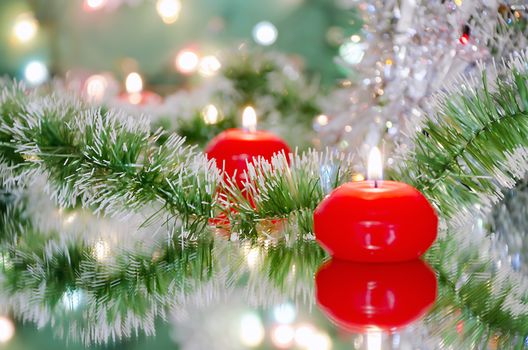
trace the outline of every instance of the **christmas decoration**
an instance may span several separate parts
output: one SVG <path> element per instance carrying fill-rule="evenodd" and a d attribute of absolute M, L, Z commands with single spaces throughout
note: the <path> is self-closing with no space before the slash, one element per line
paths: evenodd
<path fill-rule="evenodd" d="M 423 195 L 411 186 L 400 182 L 382 180 L 381 171 L 382 165 L 381 156 L 377 148 L 373 148 L 369 157 L 368 181 L 351 182 L 342 185 L 334 190 L 317 207 L 314 214 L 314 232 L 319 243 L 336 258 L 361 262 L 380 262 L 403 261 L 418 258 L 432 245 L 437 235 L 438 218 L 434 210 Z"/>
<path fill-rule="evenodd" d="M 240 125 L 240 111 L 251 105 L 258 113 L 260 128 L 273 132 L 300 148 L 305 148 L 311 144 L 315 135 L 311 129 L 312 121 L 321 111 L 320 102 L 324 93 L 320 91 L 316 81 L 309 81 L 300 65 L 294 58 L 275 52 L 265 52 L 243 48 L 219 54 L 218 60 L 222 63 L 217 75 L 210 77 L 194 89 L 179 91 L 166 97 L 164 104 L 159 107 L 145 110 L 153 116 L 156 123 L 175 130 L 180 135 L 186 137 L 187 142 L 203 146 L 221 131 Z"/>
<path fill-rule="evenodd" d="M 242 121 L 243 129 L 230 129 L 221 133 L 212 140 L 206 147 L 205 151 L 209 158 L 215 160 L 218 168 L 224 170 L 229 177 L 235 176 L 240 186 L 245 179 L 245 174 L 247 171 L 247 162 L 251 162 L 254 158 L 262 158 L 270 161 L 274 155 L 280 153 L 289 154 L 290 150 L 287 144 L 281 139 L 270 132 L 264 131 L 256 131 L 257 119 L 255 110 L 250 105 L 244 109 Z"/>
<path fill-rule="evenodd" d="M 317 303 L 324 311 L 338 326 L 350 331 L 395 331 L 409 325 L 426 314 L 433 305 L 437 296 L 437 282 L 435 274 L 429 266 L 420 260 L 416 260 L 394 264 L 362 264 L 343 261 L 333 259 L 320 267 L 316 275 L 315 280 Z"/>
<path fill-rule="evenodd" d="M 336 90 L 323 109 L 328 118 L 328 123 L 317 125 L 322 143 L 333 145 L 341 149 L 365 154 L 370 147 L 384 143 L 387 150 L 409 145 L 407 135 L 414 133 L 425 115 L 436 113 L 430 102 L 432 96 L 457 79 L 459 75 L 483 68 L 476 68 L 476 62 L 482 60 L 491 69 L 494 57 L 498 62 L 526 48 L 526 4 L 481 1 L 477 0 L 436 2 L 422 1 L 405 1 L 401 2 L 370 0 L 357 3 L 364 22 L 362 31 L 351 36 L 341 46 L 339 60 L 349 71 L 349 80 L 344 81 L 342 91 Z"/>
<path fill-rule="evenodd" d="M 200 152 L 183 144 L 183 139 L 175 135 L 167 135 L 161 129 L 153 133 L 146 119 L 127 116 L 119 111 L 93 108 L 75 99 L 55 95 L 47 96 L 39 91 L 29 92 L 21 86 L 8 84 L 3 89 L 0 102 L 3 123 L 0 127 L 3 183 L 11 186 L 31 180 L 36 172 L 43 173 L 49 180 L 51 194 L 61 206 L 67 207 L 76 204 L 112 215 L 141 209 L 147 204 L 160 210 L 158 215 L 176 216 L 185 222 L 193 234 L 198 234 L 209 219 L 225 211 L 235 231 L 247 235 L 256 234 L 256 223 L 272 219 L 283 218 L 300 228 L 301 236 L 313 233 L 313 211 L 326 194 L 351 178 L 357 164 L 346 156 L 329 151 L 325 153 L 309 152 L 290 156 L 277 154 L 271 161 L 261 160 L 249 165 L 246 175 L 249 185 L 241 189 L 228 184 L 224 186 L 229 199 L 217 198 L 216 190 L 223 178 L 220 170 Z M 460 90 L 455 89 L 438 100 L 438 114 L 425 121 L 423 129 L 411 138 L 416 148 L 403 155 L 402 164 L 389 177 L 410 184 L 424 194 L 444 219 L 456 219 L 453 214 L 463 215 L 473 203 L 485 204 L 483 196 L 493 199 L 501 195 L 499 183 L 510 187 L 523 173 L 522 158 L 513 156 L 524 145 L 527 125 L 524 121 L 527 79 L 525 59 L 521 54 L 500 69 L 501 75 L 493 80 L 496 87 L 490 86 L 489 79 L 467 81 Z"/>
<path fill-rule="evenodd" d="M 0 295 L 2 313 L 7 310 L 17 320 L 24 320 L 27 326 L 36 325 L 41 327 L 52 324 L 55 335 L 71 344 L 79 341 L 87 345 L 121 342 L 138 334 L 159 335 L 160 322 L 155 322 L 156 316 L 174 323 L 174 327 L 185 332 L 201 332 L 210 337 L 225 314 L 215 316 L 214 305 L 251 305 L 264 313 L 270 312 L 273 306 L 292 300 L 298 311 L 299 324 L 291 324 L 294 331 L 310 322 L 334 334 L 333 326 L 325 324 L 311 312 L 315 299 L 313 276 L 326 257 L 315 242 L 299 240 L 285 244 L 238 242 L 229 242 L 224 239 L 205 239 L 180 241 L 178 235 L 162 232 L 163 239 L 146 249 L 120 250 L 121 242 L 91 243 L 74 238 L 64 239 L 69 226 L 61 225 L 47 231 L 33 220 L 36 212 L 49 209 L 49 203 L 42 207 L 33 202 L 2 196 L 0 221 L 2 236 Z M 414 308 L 416 303 L 395 304 L 411 311 L 408 318 L 402 318 L 402 327 L 389 332 L 382 330 L 364 332 L 343 339 L 344 344 L 357 339 L 376 339 L 387 346 L 397 339 L 402 344 L 443 344 L 464 349 L 476 342 L 512 349 L 527 331 L 528 310 L 523 300 L 527 288 L 522 276 L 511 270 L 511 266 L 494 264 L 496 257 L 486 232 L 476 231 L 449 231 L 424 257 L 438 275 L 438 293 L 435 305 L 420 321 L 403 324 L 427 309 Z M 334 261 L 322 266 L 317 282 L 317 293 L 327 291 L 339 292 L 343 285 L 353 287 L 350 292 L 359 294 L 373 284 L 355 284 L 358 277 L 365 277 L 362 282 L 379 281 L 380 288 L 398 282 L 399 292 L 409 288 L 412 294 L 430 283 L 418 284 L 412 274 L 397 275 L 398 266 L 423 265 L 416 270 L 424 274 L 424 281 L 436 281 L 430 269 L 420 262 L 391 264 L 387 273 L 387 265 L 370 265 L 368 269 L 357 268 L 358 264 Z M 344 271 L 346 276 L 353 265 L 354 278 L 328 274 L 338 280 L 340 288 L 334 283 L 319 283 L 326 272 Z M 207 323 L 194 315 L 205 314 L 211 319 Z M 267 334 L 272 333 L 272 325 L 262 322 Z M 122 240 L 129 240 L 135 233 L 129 231 Z M 332 268 L 333 264 L 345 266 L 344 270 Z M 421 294 L 412 299 L 425 301 Z M 113 253 L 102 260 L 105 251 Z M 410 275 L 412 280 L 402 284 Z"/>

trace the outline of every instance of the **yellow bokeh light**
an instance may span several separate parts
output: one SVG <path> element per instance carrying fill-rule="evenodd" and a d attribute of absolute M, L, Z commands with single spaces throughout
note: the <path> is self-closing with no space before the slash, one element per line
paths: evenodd
<path fill-rule="evenodd" d="M 157 0 L 156 7 L 157 11 L 164 23 L 169 24 L 176 22 L 179 16 L 181 9 L 181 2 L 178 0 Z"/>

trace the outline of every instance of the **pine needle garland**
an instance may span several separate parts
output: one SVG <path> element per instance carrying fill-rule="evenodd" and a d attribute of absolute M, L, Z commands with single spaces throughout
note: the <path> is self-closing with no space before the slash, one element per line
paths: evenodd
<path fill-rule="evenodd" d="M 437 97 L 436 114 L 425 121 L 421 130 L 412 137 L 413 150 L 406 156 L 395 177 L 416 187 L 437 207 L 440 214 L 448 218 L 471 204 L 493 202 L 500 198 L 502 186 L 512 186 L 519 177 L 522 171 L 512 169 L 510 160 L 520 147 L 528 147 L 528 70 L 526 66 L 526 57 L 524 54 L 511 60 L 509 64 L 503 66 L 493 79 L 488 78 L 489 74 L 483 71 L 482 76 L 460 81 L 458 86 Z M 525 172 L 527 167 L 523 165 Z"/>

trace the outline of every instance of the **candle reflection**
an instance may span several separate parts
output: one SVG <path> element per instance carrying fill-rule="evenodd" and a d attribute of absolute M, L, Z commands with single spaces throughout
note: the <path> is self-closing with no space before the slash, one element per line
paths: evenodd
<path fill-rule="evenodd" d="M 369 350 L 381 349 L 382 332 L 395 332 L 410 325 L 427 313 L 434 303 L 437 293 L 437 282 L 435 274 L 427 264 L 420 260 L 393 264 L 364 264 L 335 260 L 331 260 L 320 267 L 315 279 L 317 303 L 324 313 L 339 327 L 346 331 L 365 333 Z"/>

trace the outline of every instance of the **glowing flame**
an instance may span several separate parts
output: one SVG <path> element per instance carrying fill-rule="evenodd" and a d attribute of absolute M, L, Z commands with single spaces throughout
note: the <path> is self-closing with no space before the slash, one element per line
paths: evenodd
<path fill-rule="evenodd" d="M 373 147 L 369 153 L 368 162 L 368 167 L 367 178 L 370 180 L 383 180 L 382 157 L 380 151 L 377 147 Z"/>
<path fill-rule="evenodd" d="M 136 72 L 131 72 L 126 78 L 125 84 L 126 88 L 126 91 L 130 94 L 138 93 L 142 91 L 143 89 L 143 82 L 141 76 Z"/>
<path fill-rule="evenodd" d="M 242 124 L 244 129 L 251 132 L 256 132 L 257 118 L 256 112 L 254 108 L 250 106 L 246 106 L 243 112 L 242 119 Z"/>

